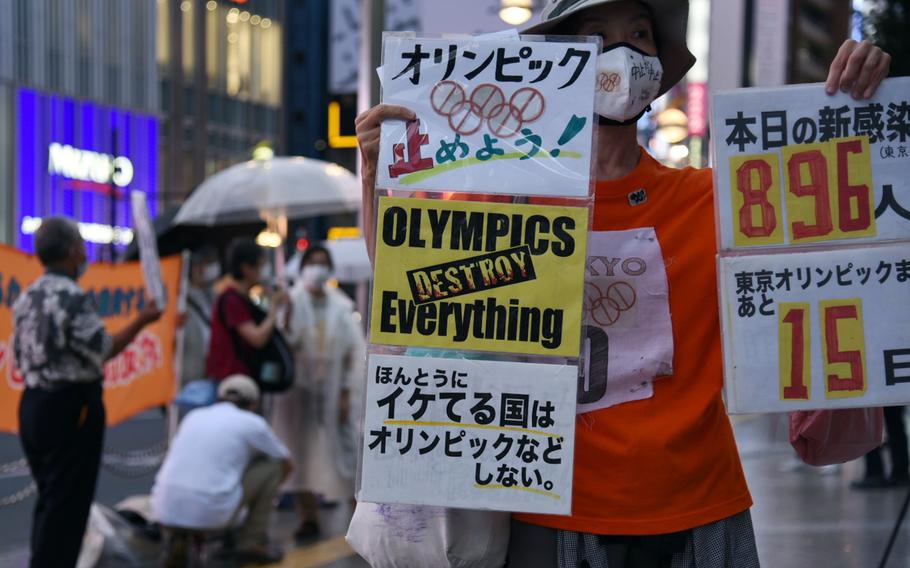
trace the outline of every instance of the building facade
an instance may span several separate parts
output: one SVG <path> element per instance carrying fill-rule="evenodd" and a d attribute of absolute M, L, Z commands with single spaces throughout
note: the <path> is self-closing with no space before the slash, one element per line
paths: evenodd
<path fill-rule="evenodd" d="M 207 175 L 248 158 L 256 145 L 264 142 L 279 152 L 283 149 L 283 13 L 286 0 L 0 0 L 0 143 L 0 241 L 31 251 L 33 233 L 44 217 L 61 213 L 79 220 L 92 260 L 113 260 L 132 238 L 128 193 L 134 190 L 146 191 L 152 215 L 177 206 Z"/>
<path fill-rule="evenodd" d="M 131 239 L 128 191 L 147 191 L 153 211 L 157 207 L 159 85 L 154 56 L 155 28 L 155 5 L 144 0 L 0 0 L 0 147 L 0 240 L 31 251 L 33 231 L 47 215 L 66 214 L 80 221 L 93 259 L 111 257 L 111 243 L 122 246 Z"/>
<path fill-rule="evenodd" d="M 157 46 L 155 54 L 160 82 L 163 169 L 161 186 L 162 206 L 168 207 L 182 202 L 189 193 L 208 176 L 230 165 L 249 159 L 255 146 L 265 142 L 279 154 L 284 150 L 283 79 L 285 0 L 157 0 Z"/>

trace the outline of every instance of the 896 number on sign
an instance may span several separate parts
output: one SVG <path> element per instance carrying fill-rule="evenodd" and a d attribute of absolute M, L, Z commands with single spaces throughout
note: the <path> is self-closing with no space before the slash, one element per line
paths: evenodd
<path fill-rule="evenodd" d="M 824 143 L 785 146 L 781 151 L 782 161 L 775 153 L 732 157 L 730 161 L 734 235 L 734 243 L 738 246 L 753 246 L 782 244 L 786 241 L 781 193 L 785 195 L 787 234 L 793 244 L 870 236 L 876 235 L 872 188 L 872 174 L 868 137 L 835 139 Z"/>

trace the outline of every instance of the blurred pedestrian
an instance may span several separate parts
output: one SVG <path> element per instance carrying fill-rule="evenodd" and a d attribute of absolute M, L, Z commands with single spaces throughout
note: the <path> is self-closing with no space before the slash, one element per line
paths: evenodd
<path fill-rule="evenodd" d="M 187 530 L 214 530 L 227 529 L 243 507 L 247 507 L 247 514 L 238 535 L 235 555 L 240 562 L 267 563 L 280 561 L 281 551 L 270 549 L 268 539 L 269 514 L 280 483 L 293 469 L 288 450 L 278 439 L 263 418 L 256 414 L 260 398 L 259 388 L 251 378 L 241 375 L 234 375 L 224 379 L 218 386 L 219 403 L 191 411 L 183 421 L 171 443 L 152 490 L 151 504 L 153 518 L 167 530 L 169 545 L 167 566 L 181 566 L 186 557 Z"/>
<path fill-rule="evenodd" d="M 268 283 L 271 278 L 271 271 L 264 250 L 252 240 L 242 239 L 234 242 L 228 252 L 229 276 L 226 280 L 224 289 L 215 301 L 212 313 L 210 342 L 205 375 L 219 381 L 230 375 L 241 374 L 256 377 L 255 363 L 258 352 L 266 346 L 275 331 L 277 316 L 287 303 L 287 295 L 280 291 L 272 298 L 267 315 L 260 322 L 256 321 L 249 291 L 255 286 Z"/>
<path fill-rule="evenodd" d="M 24 379 L 25 389 L 19 407 L 20 439 L 33 477 L 38 487 L 38 497 L 34 513 L 31 540 L 31 567 L 70 567 L 76 564 L 95 490 L 103 444 L 105 413 L 102 397 L 104 363 L 121 352 L 145 326 L 159 319 L 161 313 L 154 304 L 147 304 L 125 328 L 112 336 L 106 331 L 91 298 L 76 284 L 87 268 L 86 250 L 76 223 L 67 218 L 51 217 L 44 220 L 35 235 L 35 249 L 45 271 L 15 303 L 13 348 L 16 364 Z"/>
<path fill-rule="evenodd" d="M 216 296 L 214 286 L 221 274 L 217 250 L 210 245 L 206 245 L 192 252 L 190 260 L 189 283 L 187 294 L 187 311 L 183 331 L 183 352 L 181 368 L 181 387 L 189 382 L 207 377 L 205 370 L 211 334 L 212 310 Z"/>
<path fill-rule="evenodd" d="M 910 485 L 910 461 L 908 461 L 908 442 L 904 418 L 904 406 L 892 406 L 884 408 L 885 429 L 890 460 L 890 474 L 886 477 L 882 456 L 882 447 L 877 448 L 865 455 L 865 472 L 863 478 L 852 482 L 850 487 L 860 490 L 893 487 L 900 487 Z"/>
<path fill-rule="evenodd" d="M 285 484 L 285 490 L 294 494 L 296 508 L 300 517 L 300 525 L 296 535 L 299 539 L 309 537 L 319 533 L 317 496 L 328 502 L 353 498 L 356 461 L 353 413 L 363 369 L 364 338 L 351 300 L 337 289 L 327 286 L 332 274 L 333 264 L 328 250 L 320 245 L 308 247 L 301 260 L 301 272 L 291 292 L 292 307 L 288 323 L 289 338 L 295 351 L 296 380 L 292 389 L 276 398 L 272 421 L 278 435 L 288 446 L 298 467 Z"/>

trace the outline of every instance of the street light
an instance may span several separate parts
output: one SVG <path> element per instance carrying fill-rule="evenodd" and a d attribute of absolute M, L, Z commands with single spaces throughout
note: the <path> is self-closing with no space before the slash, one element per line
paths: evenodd
<path fill-rule="evenodd" d="M 532 0 L 501 0 L 501 7 L 499 11 L 499 17 L 508 24 L 514 26 L 520 25 L 528 21 L 532 15 Z"/>

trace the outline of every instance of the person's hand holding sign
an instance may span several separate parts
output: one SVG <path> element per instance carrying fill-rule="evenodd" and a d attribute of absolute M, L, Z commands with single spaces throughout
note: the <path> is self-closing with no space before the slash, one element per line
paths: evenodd
<path fill-rule="evenodd" d="M 363 192 L 363 233 L 366 240 L 368 252 L 372 262 L 374 250 L 374 232 L 373 227 L 374 205 L 374 193 L 379 155 L 381 125 L 384 120 L 399 120 L 408 121 L 416 119 L 415 113 L 409 109 L 401 106 L 385 104 L 379 104 L 359 115 L 355 120 L 356 133 L 361 154 L 361 176 Z"/>
<path fill-rule="evenodd" d="M 112 346 L 106 357 L 106 361 L 115 357 L 125 349 L 145 327 L 158 321 L 164 313 L 158 306 L 156 302 L 152 300 L 141 309 L 127 326 L 112 336 Z"/>
<path fill-rule="evenodd" d="M 148 304 L 137 314 L 137 318 L 143 326 L 157 322 L 163 314 L 162 310 L 158 307 L 156 302 L 153 301 Z"/>
<path fill-rule="evenodd" d="M 888 76 L 891 60 L 891 56 L 880 48 L 867 41 L 857 42 L 849 38 L 843 43 L 831 64 L 826 82 L 826 92 L 831 96 L 839 90 L 843 92 L 851 92 L 853 99 L 868 99 L 872 97 L 880 84 Z"/>

